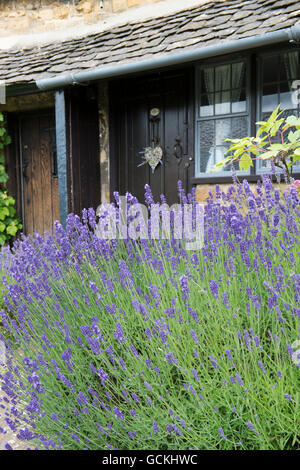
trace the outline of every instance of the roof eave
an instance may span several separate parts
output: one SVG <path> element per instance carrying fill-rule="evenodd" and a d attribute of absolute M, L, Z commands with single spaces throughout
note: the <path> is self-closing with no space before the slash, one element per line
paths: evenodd
<path fill-rule="evenodd" d="M 78 73 L 61 74 L 54 77 L 41 79 L 36 81 L 37 88 L 41 90 L 47 90 L 63 88 L 67 86 L 98 80 L 127 75 L 129 74 L 153 70 L 165 67 L 187 63 L 202 59 L 226 54 L 278 43 L 289 42 L 294 43 L 300 41 L 300 23 L 291 27 L 284 29 L 250 37 L 238 39 L 214 45 L 178 52 L 178 53 L 160 56 L 142 61 L 137 61 L 116 65 L 109 67 L 101 67 Z"/>

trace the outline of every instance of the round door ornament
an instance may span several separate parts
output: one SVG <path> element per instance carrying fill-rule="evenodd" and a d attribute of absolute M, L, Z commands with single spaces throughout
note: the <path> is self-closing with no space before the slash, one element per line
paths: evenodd
<path fill-rule="evenodd" d="M 163 151 L 161 147 L 159 146 L 155 146 L 153 147 L 147 147 L 141 152 L 139 153 L 143 153 L 143 157 L 142 157 L 145 161 L 141 163 L 138 167 L 148 163 L 152 170 L 152 174 L 159 163 L 162 164 Z"/>
<path fill-rule="evenodd" d="M 153 117 L 157 117 L 160 113 L 160 109 L 158 108 L 152 108 L 150 111 L 150 116 Z"/>

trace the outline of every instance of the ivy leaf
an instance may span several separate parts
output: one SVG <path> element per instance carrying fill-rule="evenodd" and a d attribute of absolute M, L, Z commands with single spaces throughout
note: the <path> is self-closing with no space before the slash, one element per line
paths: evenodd
<path fill-rule="evenodd" d="M 11 236 L 15 236 L 17 234 L 18 230 L 18 226 L 13 223 L 8 226 L 7 226 L 6 230 L 7 234 Z"/>
<path fill-rule="evenodd" d="M 4 221 L 10 214 L 9 213 L 9 209 L 6 207 L 0 207 L 0 220 Z"/>
<path fill-rule="evenodd" d="M 4 183 L 7 182 L 8 178 L 8 175 L 5 173 L 2 174 L 2 176 L 0 172 L 0 183 Z"/>
<path fill-rule="evenodd" d="M 2 139 L 3 140 L 3 144 L 5 145 L 9 145 L 11 142 L 11 137 L 7 135 L 4 135 Z"/>
<path fill-rule="evenodd" d="M 9 213 L 10 217 L 13 217 L 15 215 L 16 211 L 14 207 L 12 206 L 10 206 L 9 209 L 10 215 Z"/>

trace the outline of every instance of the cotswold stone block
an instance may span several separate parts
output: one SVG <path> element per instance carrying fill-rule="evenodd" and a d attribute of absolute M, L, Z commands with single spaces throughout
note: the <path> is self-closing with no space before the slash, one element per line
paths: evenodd
<path fill-rule="evenodd" d="M 128 0 L 128 8 L 135 6 L 141 5 L 143 3 L 142 0 Z"/>
<path fill-rule="evenodd" d="M 54 19 L 63 19 L 68 18 L 69 14 L 69 6 L 65 5 L 54 9 L 53 11 L 53 15 Z"/>
<path fill-rule="evenodd" d="M 0 38 L 13 34 L 39 33 L 43 31 L 60 30 L 74 26 L 80 26 L 86 24 L 94 24 L 98 22 L 102 19 L 108 18 L 111 14 L 115 15 L 139 6 L 153 4 L 164 0 L 104 0 L 102 5 L 99 0 L 13 0 L 0 0 L 0 19 L 2 19 L 0 26 Z M 173 0 L 165 0 L 170 2 Z"/>
<path fill-rule="evenodd" d="M 53 11 L 53 10 L 49 8 L 47 9 L 41 9 L 39 12 L 39 18 L 45 21 L 47 21 L 52 20 L 54 16 Z"/>
<path fill-rule="evenodd" d="M 19 33 L 23 33 L 22 34 L 27 32 L 31 24 L 31 21 L 29 17 L 23 17 L 16 20 L 11 21 L 10 24 L 11 30 L 16 31 Z"/>
<path fill-rule="evenodd" d="M 113 0 L 112 5 L 113 3 L 113 12 L 116 12 L 126 10 L 127 6 L 127 0 Z"/>
<path fill-rule="evenodd" d="M 76 4 L 76 9 L 84 14 L 88 14 L 92 12 L 94 8 L 94 2 L 91 0 L 83 0 L 79 2 L 77 6 Z"/>

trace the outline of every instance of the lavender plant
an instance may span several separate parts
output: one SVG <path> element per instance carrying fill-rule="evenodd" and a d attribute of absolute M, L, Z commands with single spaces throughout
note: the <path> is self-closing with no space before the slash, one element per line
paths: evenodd
<path fill-rule="evenodd" d="M 273 187 L 269 177 L 264 177 L 254 192 L 245 180 L 242 185 L 231 186 L 225 194 L 217 185 L 215 200 L 211 194 L 205 207 L 205 241 L 201 251 L 186 251 L 180 240 L 100 240 L 95 233 L 96 219 L 94 210 L 84 211 L 82 219 L 70 213 L 66 229 L 57 223 L 54 236 L 25 238 L 14 245 L 14 252 L 5 268 L 14 283 L 2 278 L 7 293 L 4 297 L 7 313 L 1 313 L 3 323 L 24 353 L 16 358 L 8 348 L 8 369 L 1 375 L 2 387 L 13 406 L 12 415 L 5 420 L 21 439 L 32 441 L 37 448 L 62 449 L 298 449 L 300 444 L 299 364 L 295 358 L 293 345 L 299 337 L 299 295 L 298 216 L 299 200 L 294 187 L 283 193 Z M 185 196 L 179 185 L 180 201 L 193 200 L 194 195 Z M 146 187 L 146 203 L 153 203 L 151 191 Z M 128 204 L 136 200 L 128 194 Z"/>

